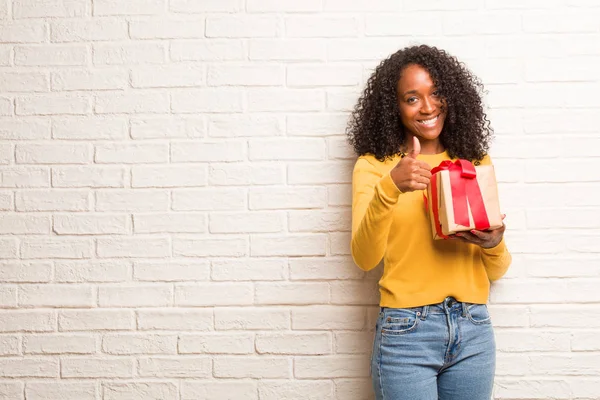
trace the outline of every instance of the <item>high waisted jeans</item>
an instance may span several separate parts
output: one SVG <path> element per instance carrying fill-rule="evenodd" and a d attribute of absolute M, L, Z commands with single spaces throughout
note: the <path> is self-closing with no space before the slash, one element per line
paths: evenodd
<path fill-rule="evenodd" d="M 486 305 L 457 302 L 453 297 L 447 297 L 442 303 L 420 307 L 402 309 L 392 308 L 381 308 L 377 323 L 371 364 L 372 378 L 377 400 L 489 400 L 492 394 L 495 366 L 495 343 L 493 329 Z"/>

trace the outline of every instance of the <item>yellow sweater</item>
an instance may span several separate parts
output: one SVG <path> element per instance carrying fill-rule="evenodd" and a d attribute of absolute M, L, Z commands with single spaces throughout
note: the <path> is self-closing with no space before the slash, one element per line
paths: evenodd
<path fill-rule="evenodd" d="M 380 305 L 384 307 L 403 308 L 438 303 L 450 296 L 464 302 L 485 304 L 488 298 L 490 282 L 503 276 L 512 261 L 504 241 L 492 249 L 484 249 L 479 246 L 456 240 L 433 240 L 428 214 L 425 209 L 422 191 L 402 193 L 395 185 L 389 173 L 400 159 L 399 155 L 382 163 L 371 155 L 364 155 L 357 160 L 353 173 L 352 229 L 351 251 L 354 261 L 362 269 L 366 271 L 376 267 L 383 258 L 385 270 L 379 282 L 381 297 Z M 446 152 L 433 155 L 419 155 L 418 159 L 425 161 L 433 168 L 451 157 Z M 480 164 L 491 164 L 491 159 L 487 155 Z"/>

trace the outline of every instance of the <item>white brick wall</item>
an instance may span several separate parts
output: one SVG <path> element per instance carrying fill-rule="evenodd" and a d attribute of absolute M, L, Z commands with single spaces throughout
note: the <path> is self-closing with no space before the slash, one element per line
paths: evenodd
<path fill-rule="evenodd" d="M 439 45 L 462 59 L 487 84 L 489 112 L 497 137 L 492 149 L 508 228 L 506 236 L 515 261 L 507 277 L 493 286 L 490 307 L 497 333 L 498 357 L 495 399 L 600 399 L 600 268 L 598 264 L 600 220 L 600 174 L 598 125 L 600 76 L 600 9 L 594 1 L 572 0 L 401 1 L 397 0 L 4 0 L 0 2 L 0 308 L 0 398 L 14 400 L 225 400 L 372 400 L 368 365 L 378 298 L 376 287 L 379 270 L 365 274 L 353 265 L 349 252 L 352 152 L 343 136 L 347 117 L 371 71 L 383 57 L 403 46 L 418 43 Z"/>

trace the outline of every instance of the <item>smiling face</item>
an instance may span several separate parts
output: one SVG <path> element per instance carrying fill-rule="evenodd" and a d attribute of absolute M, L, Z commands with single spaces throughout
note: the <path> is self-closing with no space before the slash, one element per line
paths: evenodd
<path fill-rule="evenodd" d="M 397 85 L 398 103 L 402 123 L 409 133 L 416 136 L 420 139 L 427 141 L 437 141 L 443 127 L 446 114 L 443 100 L 440 96 L 428 72 L 423 67 L 413 64 L 406 67 L 402 72 Z"/>

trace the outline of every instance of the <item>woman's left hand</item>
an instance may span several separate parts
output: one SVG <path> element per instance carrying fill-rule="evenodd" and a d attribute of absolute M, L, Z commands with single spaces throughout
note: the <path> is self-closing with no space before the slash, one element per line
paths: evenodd
<path fill-rule="evenodd" d="M 460 232 L 455 234 L 456 239 L 469 243 L 476 244 L 483 248 L 492 248 L 498 245 L 501 241 L 503 237 L 504 232 L 506 228 L 505 224 L 503 223 L 502 227 L 492 230 L 485 231 L 473 230 L 465 232 Z M 506 215 L 502 215 L 502 219 L 504 219 Z"/>

